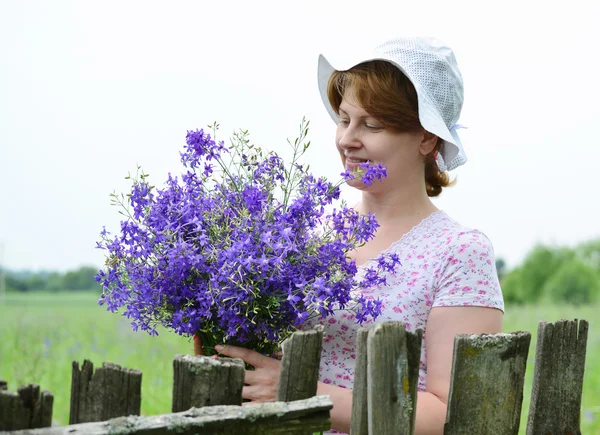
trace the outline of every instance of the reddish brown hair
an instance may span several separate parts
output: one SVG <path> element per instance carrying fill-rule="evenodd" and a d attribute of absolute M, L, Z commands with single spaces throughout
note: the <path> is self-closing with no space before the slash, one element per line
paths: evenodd
<path fill-rule="evenodd" d="M 339 109 L 345 90 L 351 88 L 359 105 L 387 128 L 401 132 L 416 132 L 422 129 L 418 113 L 418 103 L 416 90 L 410 81 L 400 70 L 390 63 L 385 61 L 370 61 L 354 67 L 347 71 L 334 71 L 328 82 L 328 98 L 334 110 L 339 114 Z M 438 196 L 444 187 L 452 186 L 448 173 L 440 171 L 435 158 L 436 153 L 440 152 L 443 141 L 439 137 L 436 145 L 431 153 L 425 157 L 425 182 L 428 196 L 433 197 Z"/>

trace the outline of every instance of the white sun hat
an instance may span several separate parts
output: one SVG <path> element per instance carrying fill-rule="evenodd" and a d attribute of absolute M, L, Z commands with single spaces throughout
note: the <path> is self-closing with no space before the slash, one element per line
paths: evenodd
<path fill-rule="evenodd" d="M 429 37 L 407 37 L 388 40 L 374 49 L 343 56 L 339 59 L 332 57 L 330 63 L 323 55 L 319 55 L 318 72 L 318 82 L 320 94 L 327 110 L 334 121 L 338 123 L 338 116 L 329 101 L 327 94 L 328 81 L 334 70 L 343 71 L 348 70 L 359 64 L 374 60 L 382 60 L 390 62 L 406 75 L 414 86 L 417 94 L 419 118 L 423 128 L 444 140 L 441 152 L 437 156 L 437 162 L 441 171 L 453 170 L 466 162 L 467 158 L 457 132 L 463 125 L 457 124 L 463 104 L 463 81 L 453 51 L 440 40 Z"/>

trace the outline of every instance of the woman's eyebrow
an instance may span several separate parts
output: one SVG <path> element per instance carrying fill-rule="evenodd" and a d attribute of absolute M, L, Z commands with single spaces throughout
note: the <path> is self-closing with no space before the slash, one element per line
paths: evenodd
<path fill-rule="evenodd" d="M 372 117 L 367 113 L 360 113 L 355 115 L 356 118 L 367 118 Z M 340 115 L 342 114 L 348 116 L 350 114 L 340 107 L 338 110 Z"/>

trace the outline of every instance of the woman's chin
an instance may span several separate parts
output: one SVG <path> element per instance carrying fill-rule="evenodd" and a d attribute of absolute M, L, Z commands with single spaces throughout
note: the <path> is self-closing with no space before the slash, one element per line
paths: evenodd
<path fill-rule="evenodd" d="M 361 190 L 368 188 L 368 186 L 362 182 L 363 181 L 359 178 L 353 178 L 355 179 L 346 180 L 346 184 L 350 187 L 352 187 Z"/>

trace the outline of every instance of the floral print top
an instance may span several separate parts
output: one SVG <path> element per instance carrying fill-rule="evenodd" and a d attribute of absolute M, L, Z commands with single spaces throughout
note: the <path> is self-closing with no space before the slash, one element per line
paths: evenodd
<path fill-rule="evenodd" d="M 418 389 L 425 390 L 427 371 L 427 357 L 425 345 L 427 320 L 431 308 L 445 306 L 475 306 L 492 307 L 504 311 L 503 299 L 497 275 L 493 248 L 487 237 L 479 231 L 464 227 L 440 210 L 431 214 L 388 248 L 385 252 L 394 252 L 399 255 L 401 263 L 396 272 L 387 277 L 388 285 L 361 291 L 364 296 L 382 299 L 383 313 L 375 322 L 394 320 L 404 322 L 408 330 L 413 331 L 420 328 L 423 332 Z M 340 311 L 327 318 L 311 322 L 312 326 L 318 323 L 325 325 L 323 346 L 320 369 L 320 380 L 325 383 L 352 389 L 356 356 L 355 349 L 356 334 L 359 327 L 352 312 Z M 358 267 L 358 274 L 364 273 L 364 268 L 371 265 L 372 260 Z M 371 320 L 362 324 L 367 328 L 374 324 Z"/>

